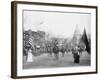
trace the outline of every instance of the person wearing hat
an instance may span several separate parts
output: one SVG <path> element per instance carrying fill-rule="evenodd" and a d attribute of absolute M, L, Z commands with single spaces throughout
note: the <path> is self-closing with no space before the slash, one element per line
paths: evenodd
<path fill-rule="evenodd" d="M 32 50 L 31 47 L 28 51 L 27 60 L 27 62 L 33 62 L 33 57 Z"/>
<path fill-rule="evenodd" d="M 80 49 L 76 46 L 72 51 L 74 60 L 74 63 L 79 63 L 80 61 L 80 55 L 78 50 Z"/>
<path fill-rule="evenodd" d="M 53 51 L 56 61 L 57 60 L 59 59 L 59 50 L 58 45 L 58 41 L 56 40 L 54 44 Z"/>

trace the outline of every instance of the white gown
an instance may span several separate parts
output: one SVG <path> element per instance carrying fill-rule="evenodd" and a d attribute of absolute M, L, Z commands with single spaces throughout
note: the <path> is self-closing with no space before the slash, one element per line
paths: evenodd
<path fill-rule="evenodd" d="M 33 56 L 31 52 L 29 51 L 28 53 L 27 62 L 33 62 Z"/>

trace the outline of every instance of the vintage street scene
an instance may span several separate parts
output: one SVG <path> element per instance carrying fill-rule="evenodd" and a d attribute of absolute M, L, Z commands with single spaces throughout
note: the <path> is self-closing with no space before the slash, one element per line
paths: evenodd
<path fill-rule="evenodd" d="M 23 69 L 27 69 L 44 68 L 49 68 L 68 67 L 76 67 L 87 66 L 91 66 L 91 20 L 91 14 L 87 13 L 66 12 L 42 11 L 32 11 L 24 10 L 23 13 Z"/>

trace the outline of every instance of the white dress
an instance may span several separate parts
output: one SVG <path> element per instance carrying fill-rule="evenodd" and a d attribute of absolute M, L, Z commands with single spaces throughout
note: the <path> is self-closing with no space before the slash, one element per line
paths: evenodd
<path fill-rule="evenodd" d="M 33 56 L 31 52 L 29 50 L 28 53 L 27 62 L 33 62 Z"/>

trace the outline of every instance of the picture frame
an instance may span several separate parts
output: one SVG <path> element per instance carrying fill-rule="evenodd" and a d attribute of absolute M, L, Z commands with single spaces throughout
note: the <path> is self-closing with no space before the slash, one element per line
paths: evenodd
<path fill-rule="evenodd" d="M 12 1 L 11 4 L 11 77 L 16 79 L 17 78 L 25 78 L 40 77 L 61 76 L 72 75 L 89 74 L 93 74 L 98 72 L 97 65 L 97 37 L 98 37 L 97 26 L 98 22 L 97 17 L 97 10 L 98 12 L 97 6 L 81 5 L 66 4 L 54 3 L 31 2 L 19 1 Z"/>

